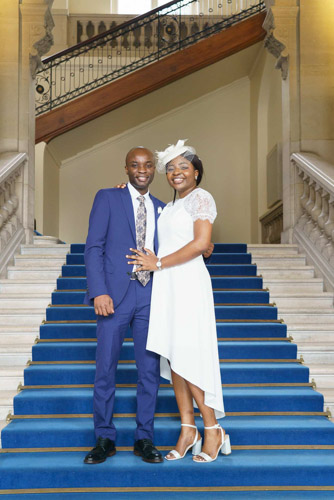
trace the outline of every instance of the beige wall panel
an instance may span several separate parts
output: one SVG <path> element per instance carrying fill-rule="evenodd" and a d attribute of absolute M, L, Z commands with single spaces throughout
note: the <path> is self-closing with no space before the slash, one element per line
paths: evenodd
<path fill-rule="evenodd" d="M 35 215 L 36 227 L 37 231 L 43 233 L 43 226 L 44 204 L 44 156 L 46 145 L 46 143 L 42 142 L 37 144 L 35 148 Z"/>
<path fill-rule="evenodd" d="M 0 19 L 0 117 L 0 151 L 13 150 L 18 150 L 18 79 L 19 73 L 18 69 L 19 57 L 19 21 L 18 0 L 1 0 Z"/>
<path fill-rule="evenodd" d="M 261 83 L 263 73 L 266 60 L 266 50 L 261 48 L 250 74 L 250 120 L 251 124 L 250 131 L 250 182 L 251 204 L 251 238 L 252 242 L 258 242 L 259 236 L 259 225 L 258 220 L 259 216 L 258 209 L 258 106 Z"/>
<path fill-rule="evenodd" d="M 326 140 L 334 140 L 334 62 L 333 58 L 334 50 L 334 33 L 333 29 L 334 9 L 334 2 L 330 0 L 323 0 L 319 2 L 313 2 L 305 1 L 301 2 L 300 11 L 300 68 L 301 90 L 301 139 L 305 141 Z"/>
<path fill-rule="evenodd" d="M 44 153 L 44 170 L 43 175 L 44 181 L 43 204 L 44 209 L 43 212 L 43 230 L 42 232 L 44 235 L 59 236 L 59 166 L 55 160 L 50 150 L 49 146 L 46 146 Z"/>
<path fill-rule="evenodd" d="M 57 10 L 68 10 L 69 6 L 69 0 L 54 0 L 52 6 L 52 11 Z"/>
<path fill-rule="evenodd" d="M 270 81 L 268 82 L 270 90 L 269 96 L 268 109 L 268 144 L 267 149 L 269 153 L 276 144 L 282 142 L 282 83 L 281 72 L 275 69 L 274 66 L 275 60 L 268 53 L 268 58 L 271 62 L 271 70 Z"/>
<path fill-rule="evenodd" d="M 189 138 L 188 144 L 195 146 L 203 162 L 206 174 L 201 186 L 211 192 L 216 200 L 219 215 L 214 227 L 214 241 L 234 242 L 250 242 L 250 156 L 249 152 L 250 132 L 250 86 L 248 78 L 243 78 L 233 84 L 206 95 L 173 111 L 145 123 L 107 141 L 103 144 L 64 163 L 60 171 L 60 238 L 67 242 L 82 242 L 86 238 L 89 214 L 96 191 L 101 188 L 111 187 L 120 181 L 127 180 L 124 171 L 124 158 L 127 151 L 133 146 L 144 145 L 153 150 L 165 148 L 169 143 L 174 143 L 180 138 Z M 168 185 L 164 175 L 157 174 L 151 189 L 153 194 L 167 202 L 172 198 L 172 190 Z M 80 142 L 85 145 L 87 138 L 83 134 Z"/>
<path fill-rule="evenodd" d="M 275 69 L 275 58 L 264 49 L 262 49 L 251 73 L 251 146 L 251 204 L 252 242 L 261 242 L 261 230 L 259 219 L 267 210 L 267 156 L 275 144 L 282 141 L 282 83 L 280 71 Z"/>
<path fill-rule="evenodd" d="M 111 0 L 68 0 L 70 14 L 71 13 L 80 14 L 80 13 L 87 14 L 111 14 Z"/>

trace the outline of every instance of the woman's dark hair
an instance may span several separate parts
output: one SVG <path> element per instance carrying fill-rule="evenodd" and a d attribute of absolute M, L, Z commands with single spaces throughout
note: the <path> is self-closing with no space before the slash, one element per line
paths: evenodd
<path fill-rule="evenodd" d="M 189 151 L 187 151 L 183 153 L 179 156 L 182 156 L 189 161 L 193 165 L 194 169 L 198 171 L 198 175 L 196 181 L 196 185 L 197 187 L 200 183 L 202 179 L 204 172 L 204 170 L 202 162 L 199 157 L 195 154 L 194 154 Z M 174 192 L 173 203 L 174 204 L 176 197 L 176 191 L 174 188 Z M 167 167 L 168 163 L 166 166 Z"/>
<path fill-rule="evenodd" d="M 191 162 L 194 168 L 194 169 L 198 171 L 198 175 L 196 181 L 196 182 L 197 187 L 200 183 L 202 179 L 204 172 L 204 170 L 202 162 L 198 156 L 196 154 L 194 155 L 188 152 L 185 152 L 185 153 L 181 155 Z"/>

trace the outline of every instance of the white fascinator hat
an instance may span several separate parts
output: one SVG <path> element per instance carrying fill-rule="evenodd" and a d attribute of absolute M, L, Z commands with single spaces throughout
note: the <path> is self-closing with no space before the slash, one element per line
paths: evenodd
<path fill-rule="evenodd" d="M 178 156 L 182 155 L 186 156 L 189 161 L 193 161 L 192 160 L 195 154 L 196 156 L 196 151 L 193 147 L 185 145 L 186 140 L 180 140 L 174 145 L 170 145 L 163 151 L 156 151 L 156 155 L 157 161 L 156 168 L 159 173 L 166 173 L 166 165 L 172 160 Z M 189 155 L 184 155 L 184 153 L 189 153 Z M 191 156 L 191 160 L 189 157 L 187 156 Z"/>

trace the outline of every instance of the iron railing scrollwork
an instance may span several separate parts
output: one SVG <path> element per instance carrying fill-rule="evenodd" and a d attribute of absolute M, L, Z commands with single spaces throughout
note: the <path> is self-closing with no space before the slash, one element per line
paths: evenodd
<path fill-rule="evenodd" d="M 183 48 L 265 10 L 264 0 L 177 0 L 164 5 L 124 23 L 43 60 L 43 67 L 36 75 L 36 115 L 42 114 L 97 88 Z M 197 13 L 189 14 L 189 7 Z"/>

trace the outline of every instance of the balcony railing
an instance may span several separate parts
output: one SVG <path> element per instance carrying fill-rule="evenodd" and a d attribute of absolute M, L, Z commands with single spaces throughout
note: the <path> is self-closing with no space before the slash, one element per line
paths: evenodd
<path fill-rule="evenodd" d="M 44 60 L 43 68 L 38 73 L 36 79 L 36 115 L 39 115 L 138 69 L 154 62 L 172 53 L 180 50 L 262 11 L 266 9 L 264 0 L 180 0 L 170 2 L 145 14 L 131 19 L 118 26 L 112 28 Z M 103 30 L 107 25 L 92 25 L 94 29 L 88 30 L 88 24 L 80 28 L 80 39 L 88 37 L 97 30 Z M 192 11 L 197 14 L 189 14 L 190 6 Z"/>
<path fill-rule="evenodd" d="M 291 158 L 295 179 L 295 214 L 294 237 L 324 279 L 327 289 L 334 290 L 334 165 L 327 162 L 312 153 L 294 153 Z"/>
<path fill-rule="evenodd" d="M 26 217 L 29 209 L 28 204 L 28 199 L 26 195 L 24 183 L 24 171 L 27 167 L 27 157 L 25 153 L 2 153 L 0 156 L 0 276 L 2 276 L 10 259 L 19 245 L 25 239 L 25 233 Z"/>

